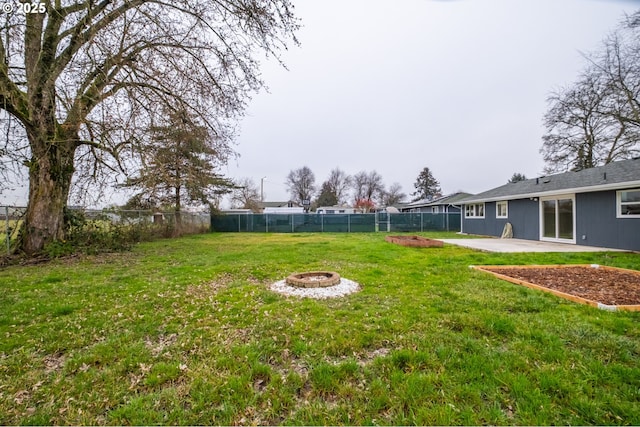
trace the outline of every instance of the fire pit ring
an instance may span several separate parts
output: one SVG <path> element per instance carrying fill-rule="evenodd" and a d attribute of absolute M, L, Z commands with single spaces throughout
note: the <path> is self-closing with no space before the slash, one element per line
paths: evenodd
<path fill-rule="evenodd" d="M 324 288 L 334 286 L 340 284 L 341 278 L 339 274 L 335 272 L 323 271 L 312 271 L 310 272 L 297 273 L 289 276 L 284 280 L 286 284 L 294 287 L 303 288 Z"/>

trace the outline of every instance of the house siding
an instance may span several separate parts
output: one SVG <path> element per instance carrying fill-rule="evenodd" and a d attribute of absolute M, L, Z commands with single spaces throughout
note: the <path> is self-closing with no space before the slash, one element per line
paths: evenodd
<path fill-rule="evenodd" d="M 640 250 L 640 218 L 616 218 L 617 206 L 616 191 L 601 192 L 583 193 L 576 194 L 576 244 L 581 245 L 586 245 L 600 247 L 607 247 L 631 250 Z"/>
<path fill-rule="evenodd" d="M 508 221 L 512 224 L 513 230 L 513 237 L 519 239 L 538 240 L 540 232 L 539 221 L 539 202 L 535 200 L 525 199 L 521 199 L 517 200 L 512 200 L 508 202 Z"/>
<path fill-rule="evenodd" d="M 538 240 L 539 234 L 539 225 L 538 202 L 526 199 L 508 201 L 508 218 L 496 218 L 496 202 L 485 202 L 485 218 L 463 218 L 463 233 L 500 237 L 507 222 L 511 223 L 513 230 L 513 237 L 521 239 Z"/>
<path fill-rule="evenodd" d="M 576 221 L 576 244 L 580 245 L 640 251 L 640 218 L 617 218 L 617 202 L 616 191 L 602 191 L 598 192 L 577 193 L 575 197 Z M 463 218 L 463 233 L 500 237 L 506 222 L 511 222 L 513 229 L 513 238 L 532 240 L 539 240 L 540 232 L 540 205 L 538 200 L 520 199 L 508 201 L 508 219 L 498 219 L 495 214 L 496 202 L 485 202 L 485 219 L 479 219 Z"/>

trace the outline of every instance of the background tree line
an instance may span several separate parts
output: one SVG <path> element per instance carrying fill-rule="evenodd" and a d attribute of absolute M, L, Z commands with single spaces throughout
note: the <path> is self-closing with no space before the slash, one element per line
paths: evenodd
<path fill-rule="evenodd" d="M 365 210 L 370 210 L 380 207 L 392 206 L 409 201 L 400 184 L 395 182 L 388 187 L 384 184 L 383 177 L 376 171 L 361 171 L 353 175 L 349 174 L 337 167 L 331 170 L 327 179 L 318 187 L 314 172 L 307 166 L 289 171 L 285 184 L 290 196 L 290 200 L 302 205 L 305 200 L 310 201 L 312 208 L 323 206 L 347 205 Z M 260 208 L 260 193 L 255 182 L 248 178 L 242 178 L 236 182 L 237 188 L 233 190 L 231 200 L 233 207 L 251 209 L 257 212 Z M 440 184 L 433 176 L 429 168 L 425 167 L 418 176 L 414 185 L 416 191 L 412 193 L 413 201 L 436 198 L 442 195 Z"/>

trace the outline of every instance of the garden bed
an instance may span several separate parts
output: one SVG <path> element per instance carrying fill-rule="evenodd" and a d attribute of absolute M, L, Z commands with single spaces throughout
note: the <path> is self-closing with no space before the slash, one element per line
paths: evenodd
<path fill-rule="evenodd" d="M 443 243 L 438 240 L 429 239 L 414 235 L 409 235 L 407 236 L 386 236 L 385 239 L 386 241 L 391 243 L 409 247 L 442 247 Z"/>
<path fill-rule="evenodd" d="M 573 301 L 605 309 L 613 310 L 618 309 L 640 311 L 640 271 L 631 270 L 595 265 L 565 265 L 539 266 L 473 266 L 479 270 L 489 272 L 502 279 L 532 288 L 542 290 Z"/>

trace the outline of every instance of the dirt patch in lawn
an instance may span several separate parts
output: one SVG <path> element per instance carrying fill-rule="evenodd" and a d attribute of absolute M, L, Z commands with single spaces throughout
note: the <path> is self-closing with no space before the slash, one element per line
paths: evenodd
<path fill-rule="evenodd" d="M 477 266 L 476 269 L 490 272 L 503 279 L 526 286 L 547 291 L 571 300 L 603 308 L 601 305 L 631 310 L 640 310 L 640 271 L 630 270 L 594 265 L 563 266 Z"/>
<path fill-rule="evenodd" d="M 441 241 L 425 238 L 418 236 L 413 235 L 405 236 L 401 235 L 399 236 L 386 236 L 385 239 L 386 241 L 391 243 L 409 247 L 441 247 L 444 245 Z"/>

